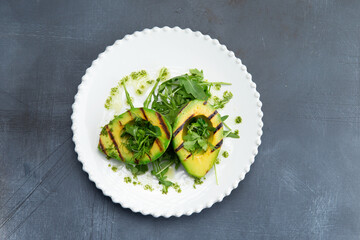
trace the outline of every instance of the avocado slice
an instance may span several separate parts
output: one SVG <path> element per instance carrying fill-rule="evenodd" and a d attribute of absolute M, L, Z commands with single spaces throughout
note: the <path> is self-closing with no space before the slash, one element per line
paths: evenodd
<path fill-rule="evenodd" d="M 173 127 L 173 142 L 172 140 L 173 147 L 186 171 L 191 175 L 198 178 L 205 176 L 207 172 L 211 169 L 218 155 L 223 142 L 223 124 L 220 115 L 207 101 L 197 100 L 193 100 L 182 108 L 175 121 Z M 191 119 L 197 117 L 203 117 L 215 129 L 208 140 L 214 147 L 201 152 L 192 154 L 184 148 L 184 140 L 183 138 L 186 134 L 187 125 Z"/>
<path fill-rule="evenodd" d="M 133 108 L 116 117 L 103 127 L 100 136 L 98 147 L 109 158 L 113 158 L 127 163 L 138 164 L 146 164 L 159 158 L 165 151 L 170 144 L 172 128 L 168 121 L 159 113 L 153 110 L 146 108 Z M 160 127 L 161 135 L 157 138 L 155 140 L 148 154 L 146 154 L 139 159 L 133 159 L 133 152 L 130 152 L 125 145 L 126 141 L 126 138 L 121 136 L 125 125 L 133 121 L 136 116 L 150 122 L 154 126 Z"/>

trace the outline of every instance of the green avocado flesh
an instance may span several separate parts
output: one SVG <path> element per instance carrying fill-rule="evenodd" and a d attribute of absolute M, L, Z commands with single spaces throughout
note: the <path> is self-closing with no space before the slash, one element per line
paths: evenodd
<path fill-rule="evenodd" d="M 168 121 L 159 113 L 153 110 L 145 108 L 133 108 L 116 117 L 103 127 L 100 136 L 98 147 L 109 158 L 113 158 L 127 163 L 138 164 L 146 164 L 159 158 L 165 151 L 170 144 L 172 128 Z M 145 154 L 139 159 L 134 159 L 134 153 L 128 150 L 126 146 L 127 140 L 126 138 L 121 136 L 124 131 L 125 125 L 133 122 L 136 117 L 138 117 L 150 122 L 154 126 L 159 127 L 161 132 L 160 136 L 156 138 L 149 152 Z"/>
<path fill-rule="evenodd" d="M 194 100 L 190 102 L 181 110 L 176 119 L 173 126 L 173 138 L 172 142 L 174 150 L 178 156 L 182 164 L 188 173 L 193 176 L 199 178 L 203 177 L 213 166 L 218 155 L 223 142 L 223 124 L 220 115 L 207 101 L 198 100 Z M 217 129 L 211 135 L 208 140 L 210 144 L 214 147 L 198 153 L 191 153 L 184 148 L 184 140 L 183 138 L 186 134 L 187 125 L 190 120 L 197 117 L 201 117 L 207 120 L 211 127 Z"/>

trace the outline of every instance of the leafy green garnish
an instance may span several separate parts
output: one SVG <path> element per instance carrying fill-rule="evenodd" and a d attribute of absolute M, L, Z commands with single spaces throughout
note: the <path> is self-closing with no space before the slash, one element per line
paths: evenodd
<path fill-rule="evenodd" d="M 138 117 L 135 117 L 135 120 L 125 125 L 124 131 L 120 136 L 127 138 L 126 144 L 124 144 L 129 151 L 134 153 L 133 158 L 136 159 L 141 159 L 144 155 L 149 153 L 152 146 L 156 138 L 161 135 L 161 131 L 159 127 L 153 125 L 148 121 L 142 119 Z"/>
<path fill-rule="evenodd" d="M 240 138 L 239 133 L 235 131 L 236 132 L 227 131 L 223 131 L 223 133 L 224 137 L 235 138 Z"/>
<path fill-rule="evenodd" d="M 166 173 L 168 172 L 170 166 L 174 165 L 175 163 L 175 169 L 179 168 L 180 162 L 175 152 L 172 149 L 168 148 L 164 154 L 156 161 L 152 162 L 153 169 L 151 172 L 152 176 L 153 175 L 159 180 L 159 184 L 163 185 L 162 193 L 167 195 L 168 191 L 168 187 L 174 186 L 174 183 L 168 180 L 167 179 Z"/>
<path fill-rule="evenodd" d="M 151 101 L 152 97 L 154 94 L 155 90 L 157 87 L 160 81 L 164 81 L 169 75 L 169 72 L 167 68 L 164 67 L 160 70 L 158 78 L 156 79 L 156 83 L 152 89 L 148 96 L 144 102 L 144 107 L 147 109 Z M 151 84 L 152 84 L 152 82 L 148 83 Z"/>
<path fill-rule="evenodd" d="M 153 109 L 159 112 L 167 118 L 172 125 L 181 108 L 190 101 L 195 100 L 193 99 L 208 100 L 211 95 L 210 91 L 211 87 L 217 84 L 224 85 L 229 85 L 229 83 L 219 82 L 209 82 L 205 81 L 203 75 L 203 71 L 199 71 L 198 69 L 189 69 L 190 74 L 186 74 L 174 77 L 160 84 L 156 95 L 153 90 L 151 94 L 155 97 L 152 103 L 152 109 Z M 150 100 L 145 102 L 150 103 Z M 154 89 L 157 87 L 155 84 Z"/>
<path fill-rule="evenodd" d="M 235 138 L 240 138 L 238 129 L 233 132 L 231 132 L 231 128 L 225 123 L 225 121 L 228 117 L 228 115 L 224 115 L 226 116 L 222 116 L 221 119 L 223 123 L 223 125 L 229 129 L 228 131 L 226 130 L 223 131 L 223 133 L 224 137 Z"/>
<path fill-rule="evenodd" d="M 146 165 L 131 165 L 133 164 L 126 163 L 126 169 L 128 169 L 133 175 L 134 176 L 142 175 L 146 173 L 148 170 L 148 166 Z"/>
<path fill-rule="evenodd" d="M 128 91 L 127 90 L 125 81 L 121 81 L 121 85 L 123 86 L 125 93 L 127 101 L 127 104 L 129 104 L 131 108 L 134 108 L 133 102 L 131 97 Z"/>
<path fill-rule="evenodd" d="M 223 123 L 229 116 L 230 115 L 224 115 L 226 116 L 221 116 L 221 119 Z"/>
<path fill-rule="evenodd" d="M 190 152 L 193 153 L 197 152 L 206 151 L 211 144 L 208 141 L 209 137 L 210 137 L 212 132 L 216 129 L 210 126 L 209 126 L 207 122 L 202 118 L 194 118 L 192 119 L 191 119 L 187 127 L 187 132 L 183 139 L 184 139 L 184 148 Z"/>

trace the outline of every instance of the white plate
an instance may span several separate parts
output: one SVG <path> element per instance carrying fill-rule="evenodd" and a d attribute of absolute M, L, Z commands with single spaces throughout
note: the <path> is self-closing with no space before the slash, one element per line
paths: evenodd
<path fill-rule="evenodd" d="M 246 68 L 236 56 L 217 40 L 189 29 L 171 28 L 167 27 L 161 28 L 156 27 L 129 35 L 106 48 L 105 52 L 101 53 L 87 70 L 78 89 L 73 106 L 72 122 L 73 138 L 79 161 L 83 163 L 83 170 L 87 172 L 91 181 L 116 203 L 135 212 L 140 212 L 145 215 L 151 214 L 155 217 L 164 217 L 190 215 L 219 202 L 233 190 L 245 176 L 254 160 L 257 153 L 257 149 L 261 142 L 260 138 L 262 134 L 262 104 L 259 99 L 260 95 L 256 90 L 256 86 Z M 156 180 L 149 174 L 138 179 L 144 184 L 149 183 L 155 188 L 154 192 L 145 191 L 141 185 L 134 186 L 124 182 L 124 176 L 131 176 L 121 164 L 112 160 L 110 163 L 119 167 L 118 171 L 114 172 L 108 167 L 109 161 L 97 149 L 100 127 L 108 122 L 114 113 L 104 109 L 104 103 L 111 88 L 115 86 L 120 78 L 127 75 L 133 71 L 144 69 L 154 73 L 165 65 L 173 76 L 179 73 L 185 73 L 191 68 L 196 68 L 204 70 L 205 78 L 211 81 L 221 81 L 233 83 L 230 87 L 225 87 L 221 89 L 233 91 L 234 97 L 220 113 L 232 116 L 227 122 L 240 132 L 241 139 L 225 139 L 222 151 L 227 150 L 231 155 L 216 166 L 219 180 L 219 186 L 216 182 L 213 169 L 206 175 L 206 179 L 203 184 L 193 188 L 193 181 L 182 168 L 174 173 L 172 179 L 180 184 L 182 192 L 178 193 L 171 189 L 167 195 L 161 194 Z M 243 118 L 243 122 L 238 125 L 234 125 L 234 118 L 239 115 Z M 142 106 L 142 101 L 135 101 L 135 107 Z"/>

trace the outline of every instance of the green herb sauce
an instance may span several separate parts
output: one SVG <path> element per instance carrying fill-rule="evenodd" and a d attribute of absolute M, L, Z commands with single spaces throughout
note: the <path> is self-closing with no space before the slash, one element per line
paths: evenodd
<path fill-rule="evenodd" d="M 111 170 L 112 168 L 112 171 L 117 172 L 118 168 L 116 166 L 112 166 Z"/>
<path fill-rule="evenodd" d="M 138 182 L 134 181 L 133 180 L 133 185 L 141 185 L 141 182 L 137 181 Z"/>
<path fill-rule="evenodd" d="M 229 156 L 229 153 L 226 151 L 224 151 L 222 155 L 225 159 L 226 158 Z"/>
<path fill-rule="evenodd" d="M 181 193 L 182 190 L 181 189 L 178 183 L 174 183 L 172 187 L 174 188 L 177 193 Z"/>
<path fill-rule="evenodd" d="M 242 118 L 239 116 L 237 116 L 235 120 L 235 124 L 236 123 L 238 124 L 242 122 Z"/>
<path fill-rule="evenodd" d="M 148 190 L 152 192 L 154 190 L 153 187 L 148 184 L 147 183 L 144 187 L 144 190 Z"/>
<path fill-rule="evenodd" d="M 133 80 L 138 80 L 147 76 L 148 75 L 146 71 L 144 70 L 139 70 L 141 71 L 133 72 L 131 73 L 130 76 Z"/>
<path fill-rule="evenodd" d="M 204 183 L 203 182 L 200 178 L 194 178 L 194 181 L 193 188 L 196 189 L 196 185 L 200 185 Z"/>
<path fill-rule="evenodd" d="M 132 182 L 131 177 L 124 177 L 124 182 L 127 183 L 131 183 Z"/>

